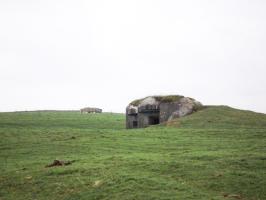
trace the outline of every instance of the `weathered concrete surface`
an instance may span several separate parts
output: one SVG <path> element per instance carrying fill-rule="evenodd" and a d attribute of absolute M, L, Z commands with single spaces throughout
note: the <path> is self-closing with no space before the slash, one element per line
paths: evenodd
<path fill-rule="evenodd" d="M 137 114 L 138 112 L 138 107 L 136 107 L 138 106 L 128 105 L 126 109 L 126 113 L 130 115 L 131 114 Z"/>
<path fill-rule="evenodd" d="M 139 106 L 137 107 L 150 106 L 148 105 L 157 106 L 161 103 L 158 101 L 153 97 L 148 97 L 146 98 L 140 102 Z"/>
<path fill-rule="evenodd" d="M 180 103 L 178 102 L 172 102 L 168 103 L 161 103 L 160 106 L 160 123 L 168 121 L 171 116 L 172 116 L 173 112 L 178 111 L 180 108 Z"/>
<path fill-rule="evenodd" d="M 149 126 L 150 125 L 158 124 L 159 122 L 159 111 L 153 111 L 155 112 L 143 113 L 139 113 L 138 116 L 138 127 L 140 128 L 144 128 Z M 158 123 L 154 122 L 158 120 Z"/>
<path fill-rule="evenodd" d="M 80 109 L 80 112 L 82 113 L 86 112 L 84 113 L 102 113 L 102 109 L 96 108 L 87 107 L 85 108 Z"/>
<path fill-rule="evenodd" d="M 133 105 L 128 105 L 126 109 L 126 127 L 129 128 L 138 128 L 138 107 Z"/>
<path fill-rule="evenodd" d="M 126 127 L 129 128 L 139 128 L 138 121 L 138 116 L 137 114 L 134 114 L 130 115 L 126 115 Z"/>

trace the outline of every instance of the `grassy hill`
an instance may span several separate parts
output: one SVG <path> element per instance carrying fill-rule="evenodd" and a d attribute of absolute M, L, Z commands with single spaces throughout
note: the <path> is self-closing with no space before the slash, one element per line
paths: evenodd
<path fill-rule="evenodd" d="M 225 129 L 232 128 L 266 128 L 266 114 L 258 113 L 250 111 L 239 110 L 226 106 L 205 106 L 205 108 L 191 115 L 182 118 L 176 119 L 166 124 L 175 127 L 198 128 L 227 128 Z"/>
<path fill-rule="evenodd" d="M 266 198 L 266 115 L 252 112 L 233 109 L 228 107 L 222 106 L 218 107 L 209 107 L 194 114 L 167 124 L 167 126 L 156 126 L 144 129 L 124 130 L 125 116 L 122 114 L 113 114 L 109 113 L 97 114 L 81 114 L 77 112 L 32 112 L 0 113 L 0 200 L 27 199 L 49 200 L 58 199 L 70 200 L 105 199 L 138 199 L 142 200 L 157 199 L 190 199 L 201 200 L 242 199 L 261 200 Z M 45 168 L 46 165 L 51 163 L 54 159 L 67 160 L 76 160 L 73 164 L 68 166 Z"/>

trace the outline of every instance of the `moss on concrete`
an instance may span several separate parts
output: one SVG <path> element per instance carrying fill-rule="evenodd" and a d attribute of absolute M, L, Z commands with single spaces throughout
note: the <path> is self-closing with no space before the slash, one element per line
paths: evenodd
<path fill-rule="evenodd" d="M 168 95 L 166 96 L 153 96 L 156 100 L 162 103 L 166 103 L 175 102 L 179 101 L 180 99 L 184 97 L 185 96 L 177 95 Z"/>
<path fill-rule="evenodd" d="M 178 101 L 185 96 L 179 95 L 166 95 L 166 96 L 149 96 L 152 97 L 156 99 L 155 100 L 160 102 L 163 103 L 177 102 Z M 137 99 L 131 102 L 130 105 L 137 106 L 142 102 L 145 98 L 143 98 L 141 99 Z M 149 97 L 148 95 L 148 97 L 145 97 L 147 98 Z"/>

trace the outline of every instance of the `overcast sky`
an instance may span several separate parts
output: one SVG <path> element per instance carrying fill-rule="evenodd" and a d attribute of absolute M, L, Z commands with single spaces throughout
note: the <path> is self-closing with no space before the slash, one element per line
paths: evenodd
<path fill-rule="evenodd" d="M 200 101 L 204 104 L 224 105 L 266 113 L 266 0 L 188 0 L 184 1 L 172 0 L 61 0 L 0 0 L 0 111 L 30 110 L 43 109 L 77 109 L 87 106 L 94 106 L 102 108 L 106 111 L 124 112 L 127 104 L 134 99 L 150 95 L 173 94 L 179 94 L 192 97 Z"/>

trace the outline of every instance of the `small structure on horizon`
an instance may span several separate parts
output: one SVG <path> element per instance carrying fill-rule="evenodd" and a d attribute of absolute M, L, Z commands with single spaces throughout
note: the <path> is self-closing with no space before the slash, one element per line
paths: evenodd
<path fill-rule="evenodd" d="M 167 96 L 150 96 L 142 99 L 138 99 L 132 102 L 127 106 L 126 111 L 126 128 L 130 129 L 131 128 L 144 128 L 153 125 L 159 124 L 177 118 L 185 116 L 192 113 L 196 111 L 202 107 L 201 103 L 191 98 L 178 95 L 169 95 Z"/>
<path fill-rule="evenodd" d="M 102 109 L 89 107 L 86 107 L 79 110 L 81 111 L 79 112 L 84 113 L 102 113 Z"/>

